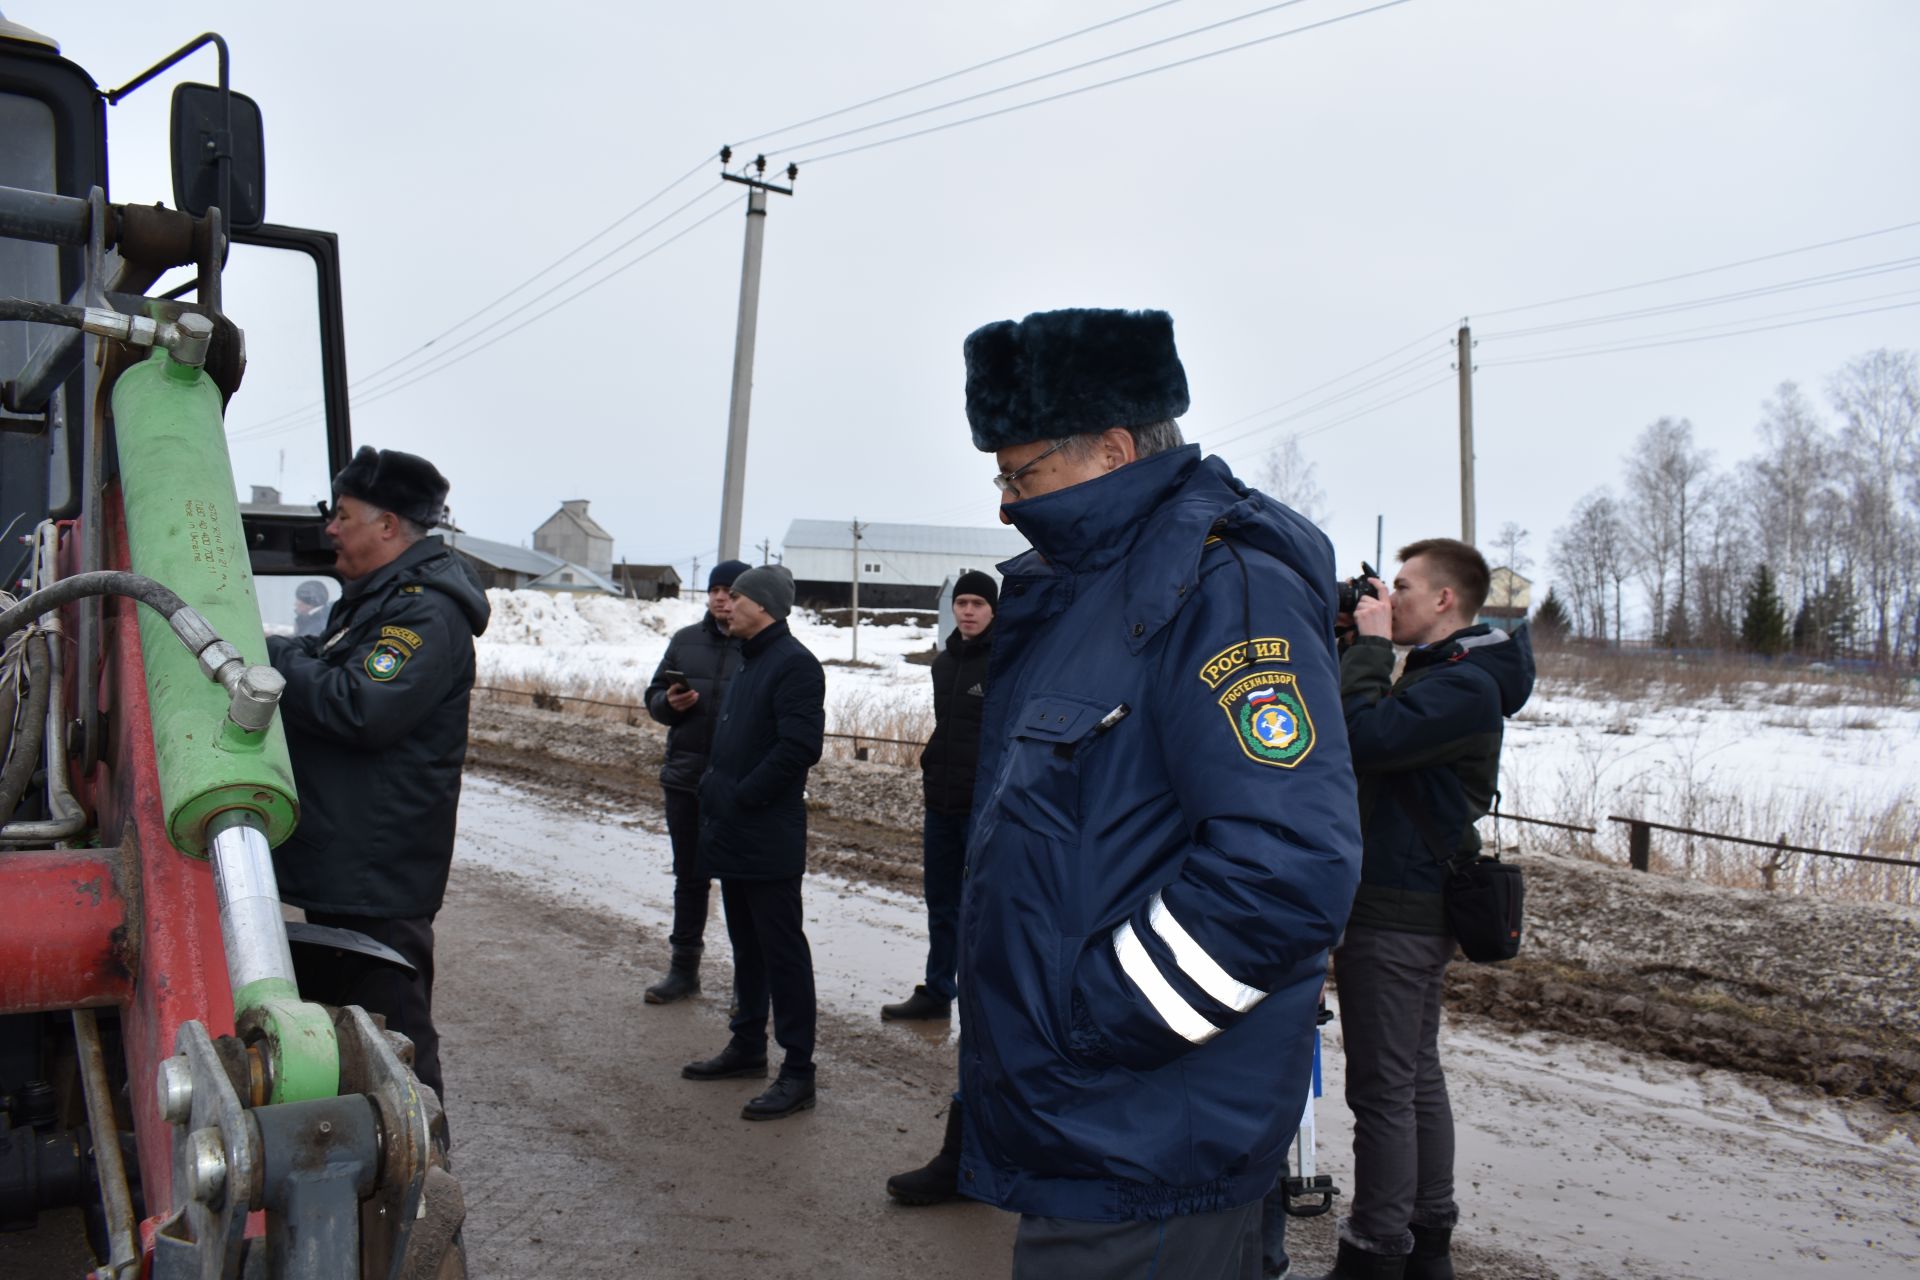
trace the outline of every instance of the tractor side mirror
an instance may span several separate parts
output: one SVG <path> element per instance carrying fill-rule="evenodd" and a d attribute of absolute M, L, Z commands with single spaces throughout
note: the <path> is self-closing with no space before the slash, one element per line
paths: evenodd
<path fill-rule="evenodd" d="M 260 109 L 252 99 L 235 91 L 223 96 L 231 105 L 231 132 L 221 89 L 203 84 L 183 83 L 174 90 L 171 112 L 171 146 L 174 204 L 181 210 L 199 217 L 222 202 L 218 161 L 224 152 L 228 160 L 230 195 L 222 217 L 227 231 L 257 228 L 264 222 L 264 134 Z"/>

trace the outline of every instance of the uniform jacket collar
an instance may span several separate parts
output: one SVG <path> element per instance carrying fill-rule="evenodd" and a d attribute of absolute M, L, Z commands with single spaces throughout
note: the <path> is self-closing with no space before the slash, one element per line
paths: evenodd
<path fill-rule="evenodd" d="M 1048 564 L 1072 573 L 1093 571 L 1126 557 L 1122 605 L 1126 644 L 1137 655 L 1194 594 L 1209 538 L 1217 534 L 1281 560 L 1295 569 L 1331 610 L 1334 579 L 1331 548 L 1324 535 L 1292 511 L 1247 488 L 1218 456 L 1202 458 L 1198 445 L 1188 445 L 1126 466 L 1097 479 L 1004 508 L 1035 550 L 1002 566 L 1003 575 L 1046 573 Z"/>
<path fill-rule="evenodd" d="M 750 660 L 765 652 L 776 641 L 791 634 L 787 619 L 776 619 L 770 625 L 754 636 L 742 642 L 742 652 L 745 659 Z"/>
<path fill-rule="evenodd" d="M 388 564 L 346 584 L 342 593 L 345 598 L 355 598 L 373 594 L 405 576 L 413 569 L 427 560 L 446 551 L 445 543 L 439 537 L 422 537 Z"/>

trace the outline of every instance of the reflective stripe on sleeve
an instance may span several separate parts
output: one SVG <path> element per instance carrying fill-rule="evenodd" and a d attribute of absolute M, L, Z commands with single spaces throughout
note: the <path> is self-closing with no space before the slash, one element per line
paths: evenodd
<path fill-rule="evenodd" d="M 1234 979 L 1198 944 L 1166 907 L 1161 893 L 1156 892 L 1149 907 L 1149 923 L 1156 934 L 1165 941 L 1183 972 L 1213 999 L 1238 1013 L 1246 1013 L 1266 997 L 1268 993 Z"/>
<path fill-rule="evenodd" d="M 1195 1044 L 1204 1044 L 1221 1030 L 1205 1019 L 1184 1000 L 1166 980 L 1128 921 L 1121 924 L 1113 933 L 1113 945 L 1122 969 L 1158 1013 L 1176 1033 Z"/>

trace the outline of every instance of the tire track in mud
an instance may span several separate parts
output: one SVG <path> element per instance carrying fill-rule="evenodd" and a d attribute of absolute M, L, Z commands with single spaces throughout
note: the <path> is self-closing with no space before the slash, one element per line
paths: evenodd
<path fill-rule="evenodd" d="M 1522 854 L 1528 878 L 1528 940 L 1520 958 L 1497 966 L 1456 962 L 1448 972 L 1447 1010 L 1520 1030 L 1560 1032 L 1705 1067 L 1724 1068 L 1884 1105 L 1903 1129 L 1920 1109 L 1920 911 L 1885 904 L 1803 899 L 1672 880 L 1553 855 Z M 537 789 L 568 803 L 613 814 L 658 813 L 663 733 L 651 725 L 632 726 L 476 700 L 468 768 Z M 809 867 L 915 893 L 919 891 L 919 780 L 910 770 L 829 758 L 809 778 Z"/>

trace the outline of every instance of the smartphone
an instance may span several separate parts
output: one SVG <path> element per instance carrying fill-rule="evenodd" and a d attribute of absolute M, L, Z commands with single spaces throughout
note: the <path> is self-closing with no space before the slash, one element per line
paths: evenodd
<path fill-rule="evenodd" d="M 669 689 L 675 686 L 691 689 L 687 675 L 683 672 L 675 670 L 663 670 L 658 674 L 667 682 Z"/>

